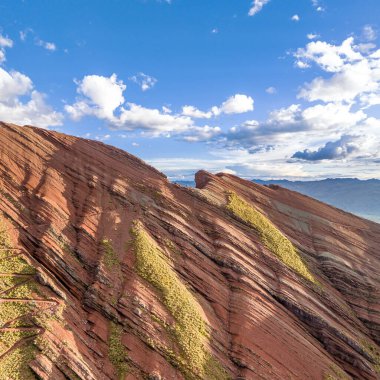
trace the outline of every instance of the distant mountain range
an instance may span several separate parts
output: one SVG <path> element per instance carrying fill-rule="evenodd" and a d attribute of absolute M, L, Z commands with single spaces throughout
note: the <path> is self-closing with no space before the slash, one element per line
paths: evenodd
<path fill-rule="evenodd" d="M 316 181 L 299 181 L 277 180 L 268 181 L 256 180 L 252 181 L 256 183 L 265 185 L 276 184 L 286 188 L 309 196 L 344 210 L 374 221 L 380 223 L 380 180 L 373 179 L 367 180 L 361 180 L 354 178 L 342 178 L 340 179 L 328 179 Z"/>
<path fill-rule="evenodd" d="M 336 207 L 374 221 L 380 223 L 380 180 L 373 179 L 367 180 L 361 180 L 354 178 L 341 178 L 337 179 L 328 179 L 316 181 L 300 181 L 274 180 L 266 181 L 254 179 L 253 182 L 264 185 L 276 184 L 286 188 L 309 196 Z M 195 186 L 194 181 L 177 181 L 177 183 L 186 186 Z"/>

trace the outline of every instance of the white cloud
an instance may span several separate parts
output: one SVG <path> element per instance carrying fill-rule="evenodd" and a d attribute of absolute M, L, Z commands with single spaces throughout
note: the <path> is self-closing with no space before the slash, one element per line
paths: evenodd
<path fill-rule="evenodd" d="M 299 60 L 295 62 L 296 67 L 297 67 L 301 69 L 306 69 L 312 67 L 306 62 L 304 62 Z"/>
<path fill-rule="evenodd" d="M 290 153 L 297 146 L 302 147 L 306 144 L 312 144 L 320 141 L 322 135 L 322 139 L 335 139 L 345 133 L 348 134 L 352 129 L 356 128 L 359 134 L 359 126 L 365 125 L 368 116 L 361 110 L 352 113 L 350 105 L 334 103 L 330 103 L 325 105 L 320 104 L 302 109 L 301 104 L 292 104 L 291 106 L 272 111 L 266 121 L 260 122 L 253 120 L 248 121 L 239 126 L 233 127 L 223 136 L 222 145 L 232 148 L 246 149 L 249 153 L 268 152 L 274 150 L 281 152 L 285 155 Z M 287 143 L 291 140 L 291 144 Z"/>
<path fill-rule="evenodd" d="M 342 67 L 340 72 L 336 73 L 332 77 L 327 79 L 319 77 L 315 79 L 311 82 L 305 85 L 303 89 L 299 92 L 299 97 L 312 101 L 321 100 L 325 102 L 351 101 L 360 94 L 377 91 L 379 87 L 380 73 L 378 70 L 373 70 L 369 61 L 365 60 Z"/>
<path fill-rule="evenodd" d="M 314 62 L 324 70 L 330 72 L 337 72 L 341 70 L 346 63 L 350 63 L 362 60 L 363 56 L 359 52 L 355 50 L 354 41 L 353 37 L 348 37 L 340 46 L 333 45 L 320 41 L 314 41 L 307 44 L 305 48 L 298 49 L 294 55 L 297 58 L 296 63 L 298 66 L 303 68 L 308 67 Z"/>
<path fill-rule="evenodd" d="M 235 94 L 229 98 L 219 106 L 213 106 L 210 110 L 206 112 L 202 111 L 195 107 L 190 105 L 187 105 L 182 108 L 182 115 L 187 116 L 194 118 L 203 118 L 208 119 L 214 116 L 218 116 L 222 114 L 239 114 L 255 110 L 254 109 L 254 101 L 252 97 L 242 94 Z"/>
<path fill-rule="evenodd" d="M 251 177 L 288 177 L 292 178 L 353 176 L 365 178 L 378 176 L 378 164 L 380 160 L 380 119 L 367 115 L 364 108 L 380 104 L 380 52 L 373 43 L 357 44 L 352 37 L 336 45 L 321 41 L 312 41 L 303 49 L 296 51 L 296 66 L 305 69 L 315 65 L 325 74 L 304 85 L 298 95 L 307 101 L 316 103 L 309 105 L 294 104 L 272 111 L 265 121 L 249 120 L 226 131 L 220 130 L 216 127 L 199 127 L 192 126 L 180 136 L 187 141 L 208 141 L 215 150 L 211 155 L 217 156 L 206 160 L 191 160 L 169 159 L 157 160 L 153 163 L 170 175 L 175 176 L 179 174 L 192 175 L 199 167 L 214 171 L 232 170 L 239 175 Z M 220 106 L 213 107 L 207 112 L 203 112 L 192 106 L 184 112 L 193 117 L 211 118 L 210 113 L 217 115 L 229 108 L 230 104 L 228 100 Z"/>
<path fill-rule="evenodd" d="M 242 94 L 236 94 L 227 99 L 223 104 L 218 108 L 213 107 L 213 111 L 215 115 L 223 113 L 228 114 L 238 114 L 243 113 L 254 110 L 254 101 L 252 97 Z"/>
<path fill-rule="evenodd" d="M 34 44 L 43 48 L 49 51 L 53 52 L 57 50 L 57 45 L 53 42 L 51 42 L 45 41 L 38 37 L 35 32 L 32 28 L 26 28 L 26 29 L 19 31 L 19 36 L 21 41 L 25 42 L 27 39 L 29 34 L 34 35 Z"/>
<path fill-rule="evenodd" d="M 27 36 L 27 33 L 25 31 L 21 31 L 20 30 L 19 35 L 21 41 L 25 41 Z"/>
<path fill-rule="evenodd" d="M 191 118 L 179 115 L 171 115 L 166 107 L 162 112 L 157 109 L 146 108 L 142 106 L 132 103 L 128 103 L 124 105 L 125 100 L 123 94 L 127 86 L 114 74 L 109 77 L 94 75 L 85 76 L 81 81 L 77 82 L 77 91 L 80 96 L 76 102 L 72 105 L 66 105 L 64 109 L 68 112 L 72 119 L 77 121 L 86 116 L 94 116 L 107 122 L 111 128 L 116 129 L 130 131 L 139 130 L 146 135 L 153 136 L 164 135 L 168 135 L 186 131 L 193 126 L 193 122 Z"/>
<path fill-rule="evenodd" d="M 3 48 L 12 48 L 13 46 L 13 42 L 10 38 L 3 36 L 0 33 L 0 47 Z"/>
<path fill-rule="evenodd" d="M 33 89 L 33 85 L 30 78 L 16 71 L 8 72 L 0 67 L 0 120 L 20 124 L 31 124 L 45 128 L 51 126 L 57 126 L 62 124 L 63 115 L 53 110 L 45 101 L 45 95 Z"/>
<path fill-rule="evenodd" d="M 210 141 L 214 138 L 220 135 L 222 131 L 221 131 L 220 127 L 212 127 L 205 125 L 207 126 L 199 127 L 195 127 L 197 126 L 192 127 L 189 133 L 185 134 L 182 139 L 189 142 L 199 142 Z"/>
<path fill-rule="evenodd" d="M 351 105 L 335 103 L 330 103 L 323 105 L 319 104 L 305 109 L 302 113 L 302 121 L 312 129 L 321 131 L 323 130 L 336 131 L 348 130 L 352 128 L 360 122 L 364 121 L 367 117 L 365 113 L 361 110 L 354 112 L 351 111 Z"/>
<path fill-rule="evenodd" d="M 213 116 L 213 112 L 209 111 L 208 112 L 204 112 L 193 106 L 183 106 L 182 110 L 182 114 L 185 116 L 188 116 L 194 118 L 204 118 L 208 119 L 212 117 Z"/>
<path fill-rule="evenodd" d="M 380 92 L 380 49 L 375 51 L 376 45 L 372 43 L 360 44 L 355 44 L 353 36 L 345 40 L 341 45 L 333 45 L 326 42 L 318 41 L 308 43 L 305 48 L 299 49 L 295 52 L 296 62 L 296 66 L 300 68 L 309 68 L 313 62 L 327 73 L 332 73 L 331 77 L 318 77 L 303 86 L 298 95 L 299 98 L 303 98 L 309 101 L 338 102 L 350 102 L 357 101 L 359 97 L 362 103 L 368 100 L 368 105 L 373 105 L 377 104 L 377 99 Z"/>
<path fill-rule="evenodd" d="M 49 51 L 56 51 L 57 49 L 55 43 L 51 42 L 47 42 L 37 38 L 35 41 L 35 44 L 38 46 L 40 46 Z M 26 39 L 26 36 L 25 37 Z"/>
<path fill-rule="evenodd" d="M 277 89 L 275 87 L 271 86 L 272 87 L 269 87 L 265 90 L 266 92 L 267 93 L 271 95 L 272 95 L 277 93 Z"/>
<path fill-rule="evenodd" d="M 164 136 L 169 137 L 173 136 L 191 142 L 207 141 L 221 133 L 221 129 L 217 127 L 195 125 L 193 118 L 208 118 L 214 115 L 211 111 L 206 114 L 192 106 L 184 106 L 182 114 L 175 114 L 165 105 L 161 110 L 153 108 L 147 108 L 131 102 L 126 103 L 123 94 L 126 88 L 123 82 L 117 79 L 116 73 L 109 77 L 91 75 L 85 76 L 81 81 L 77 81 L 77 90 L 79 97 L 74 104 L 65 106 L 65 110 L 73 120 L 79 120 L 85 116 L 93 116 L 105 121 L 111 129 L 130 131 L 139 131 L 143 136 L 150 137 Z M 216 107 L 219 112 L 238 112 L 250 106 L 252 102 L 244 96 L 237 96 L 228 99 L 220 108 Z"/>
<path fill-rule="evenodd" d="M 316 150 L 305 149 L 305 150 L 296 152 L 292 157 L 293 158 L 310 161 L 331 160 L 339 160 L 344 159 L 360 151 L 360 141 L 361 137 L 348 135 L 343 135 L 339 140 L 335 141 L 331 141 L 327 142 L 324 146 L 319 148 Z"/>
<path fill-rule="evenodd" d="M 363 33 L 363 38 L 368 41 L 373 41 L 377 39 L 377 33 L 375 29 L 370 25 L 365 25 L 363 28 L 362 35 Z"/>
<path fill-rule="evenodd" d="M 171 179 L 193 180 L 196 172 L 201 169 L 207 170 L 213 173 L 219 173 L 221 172 L 233 174 L 248 178 L 281 178 L 285 177 L 297 179 L 307 177 L 307 174 L 302 171 L 303 164 L 297 163 L 288 164 L 282 160 L 278 160 L 271 162 L 258 161 L 257 158 L 240 150 L 235 151 L 211 152 L 211 157 L 204 159 L 193 158 L 193 159 L 177 157 L 173 158 L 158 158 L 149 160 L 147 162 L 160 170 L 165 172 Z"/>
<path fill-rule="evenodd" d="M 114 118 L 114 111 L 126 101 L 123 96 L 126 86 L 123 82 L 118 80 L 116 74 L 112 74 L 109 78 L 107 77 L 95 75 L 88 75 L 78 82 L 77 92 L 82 96 L 77 102 L 72 105 L 65 105 L 66 110 L 74 120 L 78 120 L 87 115 L 92 115 L 102 119 L 109 119 L 111 122 Z"/>
<path fill-rule="evenodd" d="M 29 28 L 27 28 L 21 31 L 19 31 L 19 36 L 21 41 L 25 42 L 28 36 L 28 34 L 34 34 L 34 33 L 33 29 Z"/>
<path fill-rule="evenodd" d="M 313 7 L 319 12 L 323 12 L 324 10 L 324 8 L 320 5 L 320 1 L 318 0 L 311 0 L 312 2 Z"/>
<path fill-rule="evenodd" d="M 31 92 L 33 85 L 31 79 L 23 74 L 15 71 L 8 72 L 0 67 L 0 101 L 8 104 L 12 104 L 19 97 L 27 94 Z"/>
<path fill-rule="evenodd" d="M 165 114 L 156 109 L 147 108 L 133 103 L 127 103 L 128 108 L 122 107 L 120 113 L 119 117 L 115 117 L 111 120 L 113 123 L 113 127 L 118 129 L 131 131 L 136 130 L 141 130 L 145 135 L 154 136 L 165 135 L 169 138 L 171 133 L 175 134 L 187 131 L 193 126 L 193 122 L 191 118 L 185 116 Z"/>
<path fill-rule="evenodd" d="M 248 14 L 250 15 L 248 16 L 253 16 L 262 10 L 262 8 L 271 0 L 254 0 Z"/>
<path fill-rule="evenodd" d="M 300 21 L 300 16 L 298 14 L 294 14 L 291 18 L 291 20 L 296 22 Z"/>
<path fill-rule="evenodd" d="M 6 58 L 5 53 L 5 48 L 12 48 L 13 46 L 13 41 L 9 38 L 0 34 L 0 64 L 4 62 L 5 62 Z"/>
<path fill-rule="evenodd" d="M 211 31 L 212 34 L 218 34 L 219 32 L 218 28 L 213 28 Z"/>
<path fill-rule="evenodd" d="M 129 78 L 132 81 L 136 83 L 141 87 L 142 91 L 145 91 L 151 89 L 157 83 L 157 79 L 142 72 L 141 72 L 137 74 L 136 75 Z"/>
<path fill-rule="evenodd" d="M 320 37 L 318 34 L 313 33 L 309 33 L 308 35 L 307 33 L 307 37 L 309 40 L 313 40 L 316 39 Z"/>
<path fill-rule="evenodd" d="M 360 101 L 364 108 L 368 108 L 375 105 L 380 105 L 380 93 L 370 93 L 368 94 L 364 94 L 360 96 Z"/>
<path fill-rule="evenodd" d="M 163 113 L 168 114 L 172 113 L 172 111 L 169 107 L 165 106 L 162 106 L 162 109 Z"/>

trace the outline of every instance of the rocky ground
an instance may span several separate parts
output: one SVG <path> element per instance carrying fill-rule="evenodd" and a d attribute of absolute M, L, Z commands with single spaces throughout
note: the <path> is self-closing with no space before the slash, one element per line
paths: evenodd
<path fill-rule="evenodd" d="M 203 171 L 196 174 L 196 190 L 171 184 L 164 175 L 133 156 L 104 144 L 35 128 L 0 123 L 0 380 L 36 379 L 152 379 L 274 379 L 380 379 L 380 225 L 352 215 L 278 186 L 265 187 L 225 174 L 213 175 Z"/>

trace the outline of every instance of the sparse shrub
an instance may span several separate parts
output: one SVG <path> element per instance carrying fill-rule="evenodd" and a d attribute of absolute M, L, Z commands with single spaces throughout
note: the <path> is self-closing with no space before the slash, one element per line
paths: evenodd
<path fill-rule="evenodd" d="M 118 257 L 116 253 L 113 248 L 111 241 L 107 239 L 103 239 L 100 243 L 103 248 L 104 254 L 103 258 L 105 266 L 110 270 L 120 265 Z"/>
<path fill-rule="evenodd" d="M 374 368 L 377 373 L 380 374 L 380 354 L 377 347 L 373 344 L 370 342 L 366 340 L 362 340 L 361 344 L 364 351 L 371 357 Z"/>
<path fill-rule="evenodd" d="M 116 370 L 117 374 L 119 380 L 123 380 L 128 372 L 128 366 L 126 362 L 127 357 L 127 352 L 122 342 L 123 327 L 113 322 L 112 321 L 110 325 L 109 344 L 109 358 L 111 362 L 114 366 Z"/>

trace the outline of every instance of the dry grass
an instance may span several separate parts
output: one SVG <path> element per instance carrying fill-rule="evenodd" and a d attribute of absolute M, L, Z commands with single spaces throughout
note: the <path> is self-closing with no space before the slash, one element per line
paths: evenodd
<path fill-rule="evenodd" d="M 170 361 L 183 370 L 185 366 L 192 372 L 206 379 L 217 379 L 219 380 L 228 379 L 226 372 L 208 352 L 207 347 L 209 336 L 208 330 L 199 305 L 196 299 L 186 286 L 182 282 L 155 241 L 150 237 L 141 224 L 136 223 L 132 229 L 134 250 L 136 254 L 137 273 L 155 287 L 159 293 L 162 301 L 175 319 L 175 325 L 170 328 L 174 338 L 180 349 L 180 354 L 179 358 L 174 352 L 166 352 L 170 357 Z"/>
<path fill-rule="evenodd" d="M 305 264 L 294 246 L 269 219 L 257 210 L 242 198 L 232 191 L 228 195 L 227 210 L 233 214 L 236 217 L 254 229 L 259 233 L 261 240 L 266 247 L 280 259 L 283 263 L 303 277 L 311 282 L 316 283 L 316 280 Z"/>

